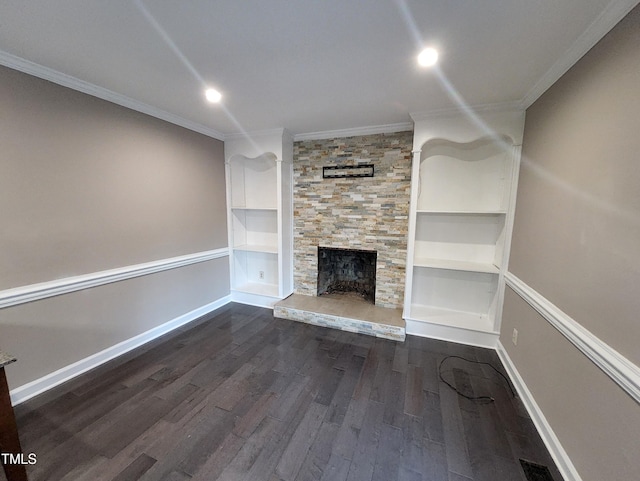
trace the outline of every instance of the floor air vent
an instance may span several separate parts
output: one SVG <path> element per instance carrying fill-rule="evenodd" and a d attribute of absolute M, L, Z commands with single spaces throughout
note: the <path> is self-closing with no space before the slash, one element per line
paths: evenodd
<path fill-rule="evenodd" d="M 527 480 L 530 481 L 554 481 L 554 480 L 547 466 L 545 466 L 534 463 L 521 459 L 519 460 L 525 474 Z"/>

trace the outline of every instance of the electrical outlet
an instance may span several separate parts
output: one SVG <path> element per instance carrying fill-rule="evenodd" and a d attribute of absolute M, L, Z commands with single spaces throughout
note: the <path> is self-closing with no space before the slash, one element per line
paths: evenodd
<path fill-rule="evenodd" d="M 263 280 L 264 278 L 264 271 L 259 271 L 259 279 Z"/>
<path fill-rule="evenodd" d="M 518 339 L 518 330 L 514 328 L 513 331 L 512 337 L 512 341 L 514 345 L 517 345 Z"/>

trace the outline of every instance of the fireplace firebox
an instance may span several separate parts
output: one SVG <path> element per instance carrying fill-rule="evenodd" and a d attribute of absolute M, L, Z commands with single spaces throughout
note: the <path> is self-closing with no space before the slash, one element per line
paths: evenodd
<path fill-rule="evenodd" d="M 370 303 L 375 305 L 376 272 L 377 252 L 364 250 L 322 247 L 318 245 L 318 263 L 317 296 L 332 294 L 348 294 L 359 297 Z"/>

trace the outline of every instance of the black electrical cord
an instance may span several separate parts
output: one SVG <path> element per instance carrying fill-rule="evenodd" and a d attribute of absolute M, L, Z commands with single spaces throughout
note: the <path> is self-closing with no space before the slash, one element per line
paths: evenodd
<path fill-rule="evenodd" d="M 516 396 L 510 382 L 506 376 L 490 363 L 472 360 L 456 355 L 448 355 L 440 363 L 438 369 L 439 379 L 452 389 L 459 395 L 467 399 L 474 401 L 482 401 L 489 403 L 496 401 L 492 396 L 470 396 L 460 391 L 443 377 L 442 367 L 445 362 L 450 359 L 459 359 L 468 362 L 478 364 L 486 365 L 490 367 L 504 379 L 514 399 Z"/>

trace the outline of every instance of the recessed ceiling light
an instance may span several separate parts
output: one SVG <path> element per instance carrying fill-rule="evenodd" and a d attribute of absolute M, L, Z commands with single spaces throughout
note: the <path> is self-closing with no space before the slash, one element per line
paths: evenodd
<path fill-rule="evenodd" d="M 436 64 L 438 60 L 438 53 L 436 49 L 429 47 L 422 50 L 418 56 L 418 64 L 423 67 L 427 67 L 432 66 Z"/>
<path fill-rule="evenodd" d="M 219 103 L 222 97 L 222 94 L 216 90 L 212 88 L 208 88 L 205 92 L 206 99 L 210 102 L 213 103 Z"/>

